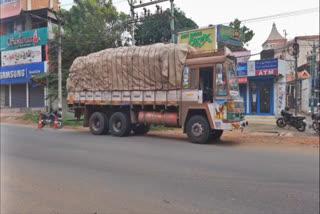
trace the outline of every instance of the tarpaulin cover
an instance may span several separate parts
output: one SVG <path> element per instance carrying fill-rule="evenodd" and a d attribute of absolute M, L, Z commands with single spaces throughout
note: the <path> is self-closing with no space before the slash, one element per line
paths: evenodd
<path fill-rule="evenodd" d="M 137 46 L 114 48 L 116 49 L 108 49 L 82 57 L 76 58 L 70 69 L 69 77 L 67 81 L 67 91 L 93 91 L 116 90 L 166 90 L 177 89 L 181 87 L 183 68 L 188 53 L 195 52 L 193 48 L 184 44 L 165 44 L 160 43 L 152 45 L 137 47 Z"/>

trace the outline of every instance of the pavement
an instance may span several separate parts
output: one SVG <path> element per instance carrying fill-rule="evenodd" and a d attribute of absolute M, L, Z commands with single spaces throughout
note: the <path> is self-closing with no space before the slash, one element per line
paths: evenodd
<path fill-rule="evenodd" d="M 275 144 L 268 148 L 256 146 L 239 146 L 235 143 L 229 142 L 205 145 L 192 144 L 182 139 L 172 139 L 153 136 L 132 136 L 125 138 L 106 136 L 93 136 L 87 131 L 58 130 L 46 129 L 38 132 L 35 127 L 1 124 L 1 213 L 60 213 L 114 213 L 118 214 L 127 213 L 137 214 L 150 213 L 201 213 L 224 214 L 319 214 L 319 148 L 305 146 L 293 147 L 282 147 Z"/>

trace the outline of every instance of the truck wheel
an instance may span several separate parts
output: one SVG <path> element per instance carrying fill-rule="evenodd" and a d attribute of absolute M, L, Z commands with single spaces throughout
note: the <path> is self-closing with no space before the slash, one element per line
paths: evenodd
<path fill-rule="evenodd" d="M 95 135 L 101 135 L 106 133 L 106 130 L 108 130 L 108 120 L 106 115 L 100 112 L 96 112 L 92 114 L 89 120 L 89 125 L 91 133 Z"/>
<path fill-rule="evenodd" d="M 207 143 L 210 133 L 210 127 L 208 122 L 206 118 L 200 115 L 195 115 L 190 118 L 187 123 L 186 130 L 188 137 L 191 142 L 196 143 L 202 144 Z"/>
<path fill-rule="evenodd" d="M 221 135 L 222 137 L 223 131 L 224 130 L 217 130 L 213 129 L 212 131 L 211 129 L 210 135 L 210 139 L 216 140 L 220 139 Z"/>
<path fill-rule="evenodd" d="M 150 129 L 150 125 L 145 125 L 137 124 L 133 126 L 132 129 L 135 135 L 143 135 L 147 134 Z"/>
<path fill-rule="evenodd" d="M 112 135 L 112 136 L 116 136 L 120 137 L 127 136 L 130 134 L 131 130 L 131 122 L 129 117 L 127 114 L 120 112 L 115 112 L 111 117 L 109 123 L 110 131 Z"/>

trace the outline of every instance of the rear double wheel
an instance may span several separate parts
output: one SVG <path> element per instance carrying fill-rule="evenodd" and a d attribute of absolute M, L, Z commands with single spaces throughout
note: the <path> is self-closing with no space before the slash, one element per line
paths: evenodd
<path fill-rule="evenodd" d="M 110 131 L 112 136 L 124 137 L 129 135 L 131 131 L 131 121 L 129 115 L 125 113 L 121 112 L 117 112 L 113 114 L 110 119 L 109 124 Z"/>
<path fill-rule="evenodd" d="M 109 130 L 109 123 L 107 115 L 101 112 L 95 112 L 90 116 L 89 123 L 90 130 L 93 135 L 100 135 L 107 134 Z"/>

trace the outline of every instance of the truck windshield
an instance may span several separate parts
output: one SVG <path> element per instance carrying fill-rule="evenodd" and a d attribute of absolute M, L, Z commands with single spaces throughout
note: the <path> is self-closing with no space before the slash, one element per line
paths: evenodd
<path fill-rule="evenodd" d="M 229 85 L 230 91 L 230 95 L 233 96 L 239 96 L 239 88 L 237 76 L 236 72 L 234 68 L 235 67 L 231 65 L 233 64 L 227 64 L 228 74 Z"/>

